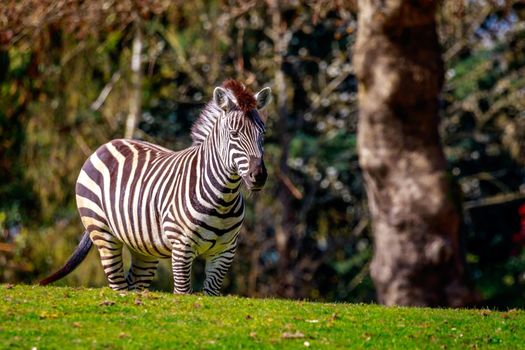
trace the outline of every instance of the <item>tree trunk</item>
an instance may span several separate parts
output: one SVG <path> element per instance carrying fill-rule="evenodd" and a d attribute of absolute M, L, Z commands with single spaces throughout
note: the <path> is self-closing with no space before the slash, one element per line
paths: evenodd
<path fill-rule="evenodd" d="M 142 73 L 141 68 L 142 64 L 141 59 L 143 41 L 141 25 L 140 20 L 137 19 L 135 23 L 135 32 L 132 45 L 131 68 L 131 94 L 129 102 L 129 111 L 126 120 L 125 131 L 124 138 L 133 138 L 134 133 L 141 114 L 142 94 L 141 86 L 142 78 Z"/>
<path fill-rule="evenodd" d="M 402 1 L 359 0 L 359 25 L 354 61 L 359 83 L 359 101 L 360 107 L 358 141 L 358 150 L 365 181 L 374 235 L 375 249 L 371 267 L 371 275 L 377 290 L 378 301 L 387 305 L 461 306 L 469 302 L 470 293 L 463 283 L 464 265 L 460 248 L 460 211 L 452 199 L 450 178 L 446 170 L 446 162 L 438 134 L 438 98 L 443 80 L 443 69 L 435 22 L 436 1 L 424 0 Z"/>

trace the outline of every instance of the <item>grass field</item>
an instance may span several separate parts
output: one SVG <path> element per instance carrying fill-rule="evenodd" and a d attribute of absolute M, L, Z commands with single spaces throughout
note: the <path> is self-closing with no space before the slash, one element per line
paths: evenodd
<path fill-rule="evenodd" d="M 268 299 L 253 299 L 234 297 L 175 296 L 167 293 L 148 292 L 144 293 L 117 293 L 106 288 L 97 289 L 0 285 L 0 348 L 5 349 L 122 349 L 306 349 L 356 349 L 363 348 L 412 349 L 450 349 L 489 348 L 512 349 L 525 348 L 525 314 L 523 310 L 496 311 L 384 307 L 375 305 L 322 303 Z"/>

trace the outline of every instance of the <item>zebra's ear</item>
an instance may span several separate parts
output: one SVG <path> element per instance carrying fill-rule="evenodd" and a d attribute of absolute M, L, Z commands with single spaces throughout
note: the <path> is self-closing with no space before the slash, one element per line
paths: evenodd
<path fill-rule="evenodd" d="M 224 88 L 218 87 L 217 86 L 214 90 L 213 95 L 213 99 L 216 104 L 222 109 L 227 112 L 228 111 L 232 108 L 233 103 L 228 96 L 227 92 Z"/>
<path fill-rule="evenodd" d="M 264 109 L 262 108 L 266 107 L 271 100 L 271 90 L 269 87 L 265 87 L 267 88 L 264 88 L 256 94 L 255 93 L 256 105 L 257 110 Z"/>

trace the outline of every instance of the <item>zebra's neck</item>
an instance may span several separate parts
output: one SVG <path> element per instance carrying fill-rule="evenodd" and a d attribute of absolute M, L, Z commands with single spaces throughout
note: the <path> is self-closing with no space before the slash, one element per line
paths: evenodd
<path fill-rule="evenodd" d="M 242 179 L 232 169 L 228 169 L 221 158 L 218 136 L 218 130 L 214 130 L 198 148 L 199 168 L 200 175 L 197 180 L 197 191 L 201 191 L 202 199 L 212 206 L 219 212 L 229 212 L 237 209 L 242 201 L 240 190 Z"/>

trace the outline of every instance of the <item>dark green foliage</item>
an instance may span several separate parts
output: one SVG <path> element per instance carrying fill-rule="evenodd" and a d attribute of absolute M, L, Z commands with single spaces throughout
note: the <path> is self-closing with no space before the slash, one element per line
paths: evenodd
<path fill-rule="evenodd" d="M 448 78 L 444 100 L 446 104 L 444 109 L 443 138 L 451 169 L 462 189 L 465 209 L 465 246 L 470 275 L 486 303 L 493 306 L 525 306 L 525 252 L 522 245 L 517 244 L 512 238 L 521 230 L 518 209 L 525 201 L 524 189 L 525 171 L 525 146 L 523 139 L 525 128 L 525 100 L 521 93 L 525 87 L 525 62 L 523 54 L 525 50 L 524 29 L 518 26 L 505 30 L 514 15 L 488 16 L 479 32 L 479 36 L 492 35 L 499 38 L 488 44 L 473 46 L 467 57 L 460 57 L 448 62 Z"/>

